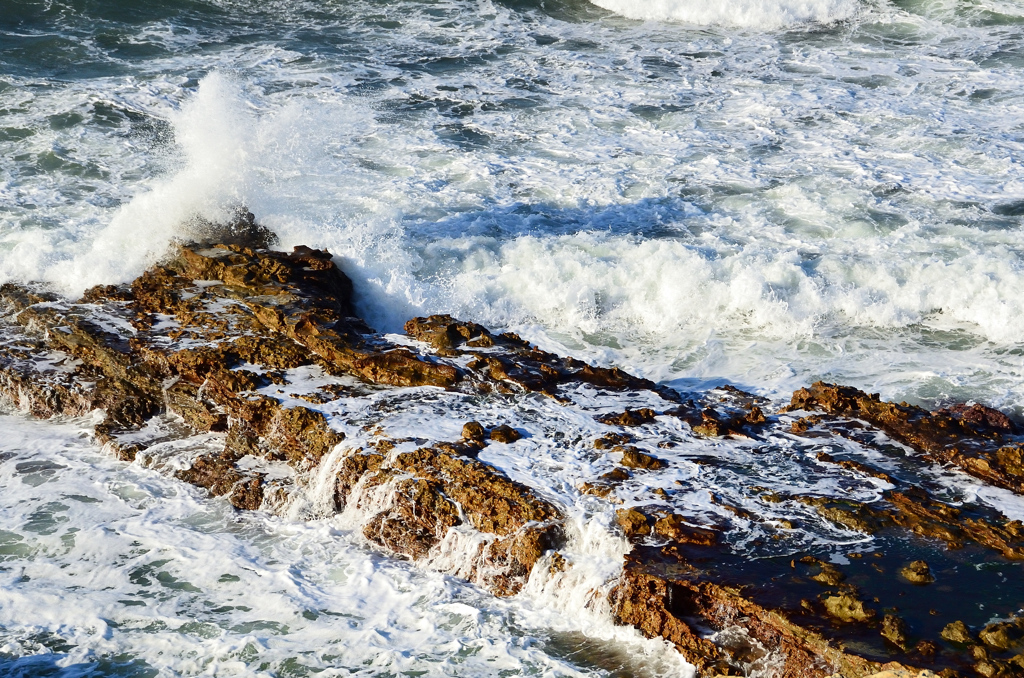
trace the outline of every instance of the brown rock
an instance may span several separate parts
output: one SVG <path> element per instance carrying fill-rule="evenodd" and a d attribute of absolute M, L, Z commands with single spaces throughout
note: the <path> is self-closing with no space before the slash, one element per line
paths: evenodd
<path fill-rule="evenodd" d="M 615 448 L 615 447 L 627 444 L 632 441 L 631 437 L 625 434 L 613 433 L 609 433 L 594 440 L 594 448 L 602 450 Z"/>
<path fill-rule="evenodd" d="M 684 618 L 714 629 L 741 626 L 752 639 L 771 649 L 780 660 L 774 674 L 782 678 L 825 678 L 835 675 L 859 677 L 876 673 L 882 669 L 881 665 L 837 649 L 823 637 L 790 621 L 787 616 L 760 606 L 743 595 L 739 590 L 703 580 L 693 571 L 681 570 L 678 576 L 657 575 L 650 564 L 628 561 L 622 577 L 611 596 L 614 615 L 620 622 L 633 624 L 648 636 L 661 637 L 673 643 L 684 657 L 698 668 L 699 675 L 728 675 L 722 662 L 727 650 L 718 648 L 694 632 Z M 897 671 L 910 669 L 898 663 L 889 663 L 884 668 Z"/>
<path fill-rule="evenodd" d="M 651 529 L 647 516 L 635 509 L 628 508 L 616 510 L 616 522 L 623 531 L 624 535 L 629 539 L 633 539 L 640 536 L 650 535 Z"/>
<path fill-rule="evenodd" d="M 1021 629 L 1015 624 L 1008 622 L 995 623 L 990 624 L 980 631 L 978 635 L 979 639 L 987 646 L 997 650 L 1003 651 L 1015 646 L 1020 643 L 1022 634 Z"/>
<path fill-rule="evenodd" d="M 675 514 L 671 514 L 658 520 L 654 526 L 654 532 L 659 536 L 676 542 L 693 544 L 703 546 L 714 546 L 717 542 L 717 536 L 715 532 L 690 526 L 685 524 L 682 516 Z"/>
<path fill-rule="evenodd" d="M 486 439 L 486 433 L 482 425 L 475 421 L 471 421 L 466 423 L 463 427 L 462 432 L 462 437 L 467 440 L 482 441 Z"/>
<path fill-rule="evenodd" d="M 968 644 L 974 641 L 966 625 L 961 621 L 957 620 L 946 625 L 941 632 L 941 637 L 948 641 L 963 644 Z"/>
<path fill-rule="evenodd" d="M 504 443 L 508 444 L 513 443 L 521 439 L 522 435 L 515 429 L 507 425 L 499 425 L 491 430 L 489 435 L 491 440 L 500 443 Z"/>
<path fill-rule="evenodd" d="M 826 562 L 820 562 L 821 571 L 812 577 L 812 579 L 828 586 L 836 586 L 846 579 L 846 576 L 837 568 L 833 564 Z"/>
<path fill-rule="evenodd" d="M 959 405 L 932 413 L 918 407 L 881 401 L 878 394 L 869 395 L 855 388 L 817 382 L 809 388 L 800 389 L 794 393 L 788 410 L 818 410 L 834 415 L 848 416 L 863 420 L 881 429 L 894 439 L 923 453 L 935 462 L 952 464 L 988 483 L 1024 494 L 1024 478 L 1018 473 L 1017 456 L 1011 453 L 1004 453 L 1005 465 L 996 451 L 1003 448 L 1007 434 L 1015 433 L 1016 427 L 1003 413 L 980 405 Z"/>
<path fill-rule="evenodd" d="M 622 457 L 621 462 L 625 467 L 652 470 L 658 470 L 665 467 L 665 463 L 661 460 L 651 455 L 645 453 L 633 446 L 621 447 Z"/>
<path fill-rule="evenodd" d="M 916 584 L 922 585 L 934 582 L 934 577 L 931 573 L 928 564 L 924 561 L 919 560 L 911 563 L 900 570 L 900 575 L 906 580 Z"/>
<path fill-rule="evenodd" d="M 192 484 L 208 489 L 212 496 L 229 495 L 229 500 L 236 508 L 250 510 L 258 509 L 263 499 L 263 480 L 261 475 L 239 472 L 231 460 L 223 457 L 202 456 L 196 459 L 189 469 L 176 472 L 176 477 Z"/>
<path fill-rule="evenodd" d="M 865 607 L 863 602 L 846 592 L 833 595 L 827 595 L 822 599 L 826 612 L 834 618 L 844 622 L 865 622 L 875 617 L 875 611 Z"/>
<path fill-rule="evenodd" d="M 596 418 L 599 422 L 610 425 L 629 427 L 636 427 L 654 421 L 656 416 L 656 412 L 648 408 L 632 409 L 627 408 L 623 413 L 613 413 L 600 416 Z"/>
<path fill-rule="evenodd" d="M 904 650 L 908 648 L 908 639 L 905 622 L 900 618 L 894 615 L 888 614 L 883 617 L 881 631 L 881 635 L 894 645 Z"/>

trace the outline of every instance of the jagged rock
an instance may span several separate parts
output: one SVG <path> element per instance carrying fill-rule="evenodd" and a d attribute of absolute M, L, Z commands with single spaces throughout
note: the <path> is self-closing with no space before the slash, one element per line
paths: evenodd
<path fill-rule="evenodd" d="M 595 448 L 601 450 L 610 449 L 630 443 L 633 439 L 629 435 L 618 433 L 609 433 L 599 438 L 595 439 L 593 444 Z"/>
<path fill-rule="evenodd" d="M 900 575 L 905 579 L 913 583 L 921 585 L 928 584 L 934 582 L 934 577 L 931 573 L 927 562 L 919 560 L 911 563 L 900 570 Z"/>
<path fill-rule="evenodd" d="M 686 423 L 696 435 L 762 437 L 765 430 L 802 443 L 834 435 L 836 426 L 873 436 L 872 424 L 941 463 L 956 463 L 988 482 L 1024 482 L 1024 456 L 1012 421 L 987 407 L 965 405 L 934 413 L 888 404 L 842 387 L 814 385 L 793 406 L 826 411 L 803 419 L 801 438 L 791 436 L 763 399 L 727 386 L 685 402 L 679 394 L 623 372 L 540 351 L 519 337 L 441 315 L 413 319 L 405 326 L 414 343 L 375 333 L 353 314 L 352 285 L 328 252 L 301 247 L 287 253 L 267 250 L 270 241 L 246 212 L 225 232 L 199 224 L 195 239 L 129 284 L 92 288 L 76 303 L 31 287 L 0 285 L 0 305 L 8 314 L 0 326 L 0 396 L 38 417 L 104 412 L 95 437 L 120 458 L 160 466 L 151 424 L 169 421 L 177 437 L 200 436 L 208 447 L 163 468 L 244 510 L 281 506 L 279 469 L 296 475 L 296 487 L 312 477 L 334 479 L 334 509 L 352 514 L 367 541 L 390 554 L 434 564 L 455 551 L 466 556 L 452 572 L 506 596 L 521 590 L 535 565 L 562 573 L 573 565 L 556 551 L 565 544 L 565 515 L 544 490 L 520 484 L 480 459 L 486 440 L 512 444 L 522 433 L 505 424 L 487 431 L 479 422 L 464 423 L 460 440 L 390 439 L 379 414 L 402 398 L 436 397 L 442 388 L 465 400 L 536 400 L 535 392 L 569 405 L 577 394 L 646 391 L 639 403 L 652 403 L 654 393 L 673 406 L 628 408 L 598 418 L 607 432 L 588 446 L 587 437 L 565 438 L 564 446 L 596 471 L 579 481 L 580 491 L 614 503 L 639 503 L 616 513 L 616 523 L 634 546 L 609 601 L 617 620 L 673 642 L 703 673 L 736 674 L 749 658 L 738 646 L 709 641 L 706 631 L 739 628 L 780 662 L 779 678 L 862 677 L 884 667 L 841 648 L 841 642 L 868 636 L 881 648 L 880 631 L 901 661 L 939 667 L 951 650 L 924 640 L 911 648 L 900 620 L 890 614 L 875 622 L 870 577 L 810 556 L 767 578 L 741 551 L 790 537 L 777 528 L 796 525 L 778 514 L 792 503 L 804 524 L 890 534 L 913 532 L 954 548 L 973 542 L 1011 559 L 1024 557 L 1024 525 L 991 511 L 938 501 L 928 491 L 862 461 L 839 459 L 819 450 L 804 456 L 812 487 L 817 473 L 871 480 L 880 498 L 869 503 L 830 496 L 800 496 L 795 487 L 753 488 L 752 506 L 728 491 L 711 495 L 712 508 L 695 518 L 685 472 L 670 491 L 652 485 L 669 462 L 640 450 L 658 445 L 675 470 L 695 466 L 697 475 L 728 469 L 729 460 L 702 453 L 688 457 Z M 1003 634 L 1014 643 L 1017 626 L 989 628 L 970 662 L 1002 676 L 1018 666 L 995 650 Z M 354 423 L 339 415 L 339 397 L 390 394 Z M 733 530 L 753 524 L 769 535 L 750 541 Z M 609 407 L 586 405 L 586 419 Z M 45 353 L 57 357 L 45 364 L 28 358 Z M 529 439 L 511 450 L 529 450 Z M 892 599 L 877 608 L 893 611 Z"/>
<path fill-rule="evenodd" d="M 528 488 L 509 479 L 492 467 L 440 445 L 400 454 L 387 463 L 382 455 L 359 453 L 347 455 L 337 479 L 335 494 L 337 505 L 343 506 L 354 500 L 358 505 L 365 498 L 352 495 L 357 487 L 364 493 L 386 486 L 391 502 L 371 516 L 363 531 L 366 538 L 394 553 L 416 560 L 426 557 L 432 548 L 443 540 L 449 529 L 467 521 L 481 533 L 495 536 L 482 545 L 474 560 L 474 572 L 467 574 L 499 595 L 511 595 L 519 591 L 533 566 L 546 552 L 559 546 L 563 540 L 560 511 Z"/>
<path fill-rule="evenodd" d="M 890 614 L 886 614 L 883 619 L 880 632 L 882 637 L 901 649 L 906 650 L 908 646 L 908 639 L 905 622 L 897 616 Z"/>
<path fill-rule="evenodd" d="M 997 650 L 1007 650 L 1021 642 L 1022 635 L 1024 635 L 1019 624 L 1011 622 L 991 623 L 979 632 L 978 637 L 985 645 Z"/>
<path fill-rule="evenodd" d="M 197 215 L 184 226 L 191 240 L 189 244 L 193 246 L 199 246 L 215 244 L 227 244 L 251 247 L 257 249 L 267 249 L 279 243 L 279 237 L 269 229 L 256 221 L 255 216 L 246 207 L 238 207 L 229 222 L 212 222 Z"/>
<path fill-rule="evenodd" d="M 1022 474 L 1020 444 L 1005 445 L 1008 434 L 1015 433 L 1016 427 L 1010 419 L 1000 412 L 980 405 L 958 406 L 933 412 L 903 403 L 899 404 L 881 401 L 877 393 L 870 395 L 851 387 L 817 382 L 809 388 L 800 389 L 793 394 L 789 410 L 820 410 L 832 415 L 842 415 L 864 420 L 881 429 L 895 439 L 925 454 L 936 462 L 950 464 L 989 483 L 1024 494 L 1024 478 Z"/>
<path fill-rule="evenodd" d="M 596 418 L 599 422 L 610 425 L 633 427 L 639 426 L 654 421 L 656 414 L 654 410 L 647 408 L 643 408 L 634 410 L 627 408 L 623 413 L 613 413 L 600 416 Z"/>
<path fill-rule="evenodd" d="M 195 460 L 190 469 L 177 471 L 174 475 L 182 480 L 207 489 L 214 496 L 227 495 L 230 503 L 238 509 L 257 510 L 263 502 L 263 478 L 262 474 L 243 473 L 238 470 L 232 460 L 224 457 L 210 457 L 204 456 Z"/>
<path fill-rule="evenodd" d="M 682 516 L 675 514 L 671 514 L 658 520 L 654 526 L 654 532 L 659 536 L 677 542 L 695 544 L 703 546 L 714 546 L 717 542 L 717 535 L 714 531 L 697 528 L 686 525 Z"/>
<path fill-rule="evenodd" d="M 824 678 L 838 674 L 848 678 L 857 678 L 880 672 L 882 665 L 835 648 L 821 635 L 791 622 L 786 615 L 765 608 L 753 602 L 736 589 L 701 580 L 683 569 L 678 575 L 654 574 L 648 566 L 629 558 L 624 574 L 611 596 L 614 614 L 620 622 L 633 624 L 649 637 L 661 637 L 673 643 L 686 658 L 697 667 L 699 675 L 723 674 L 730 658 L 726 650 L 715 646 L 697 633 L 684 619 L 694 619 L 716 630 L 740 623 L 750 636 L 783 660 L 774 674 L 782 678 Z M 893 662 L 884 666 L 891 670 L 913 670 L 902 664 Z"/>
<path fill-rule="evenodd" d="M 957 620 L 946 625 L 941 632 L 941 637 L 946 640 L 957 643 L 966 644 L 973 642 L 973 639 L 966 625 L 961 621 Z"/>
<path fill-rule="evenodd" d="M 812 579 L 828 586 L 837 586 L 846 579 L 845 575 L 831 563 L 819 561 L 821 569 L 819 573 L 813 576 Z"/>
<path fill-rule="evenodd" d="M 620 527 L 627 538 L 633 539 L 639 536 L 647 535 L 651 533 L 651 528 L 648 517 L 636 509 L 629 508 L 616 511 L 616 522 Z"/>
<path fill-rule="evenodd" d="M 846 592 L 833 595 L 827 595 L 822 598 L 822 602 L 827 613 L 836 619 L 846 622 L 866 622 L 875 616 L 875 611 L 865 607 L 863 601 Z"/>
<path fill-rule="evenodd" d="M 448 315 L 435 315 L 411 319 L 405 326 L 406 332 L 446 356 L 475 355 L 468 364 L 470 380 L 484 387 L 501 392 L 510 388 L 556 396 L 560 385 L 585 383 L 601 388 L 620 391 L 637 389 L 654 391 L 671 400 L 678 399 L 678 394 L 658 386 L 651 381 L 635 377 L 617 368 L 599 368 L 572 358 L 559 356 L 537 349 L 513 333 L 507 332 L 497 335 L 478 325 L 459 321 Z M 500 354 L 494 354 L 493 347 L 501 350 Z M 477 349 L 491 352 L 480 353 Z"/>

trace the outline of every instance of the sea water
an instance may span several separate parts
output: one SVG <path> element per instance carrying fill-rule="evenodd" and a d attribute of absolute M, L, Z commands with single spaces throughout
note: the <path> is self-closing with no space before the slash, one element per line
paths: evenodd
<path fill-rule="evenodd" d="M 219 219 L 244 204 L 288 246 L 327 247 L 354 282 L 360 314 L 379 331 L 397 332 L 410 316 L 444 312 L 518 334 L 549 350 L 628 370 L 686 392 L 729 383 L 781 403 L 792 390 L 822 377 L 930 407 L 957 401 L 979 401 L 1021 415 L 1024 398 L 1024 5 L 1008 0 L 618 0 L 254 1 L 0 0 L 0 280 L 43 281 L 71 296 L 94 284 L 130 281 L 201 219 Z M 577 508 L 572 583 L 535 578 L 522 596 L 502 601 L 455 577 L 385 558 L 368 549 L 343 520 L 314 511 L 243 514 L 151 469 L 114 462 L 83 435 L 89 422 L 29 422 L 15 414 L 1 419 L 0 674 L 41 675 L 681 675 L 689 669 L 661 644 L 611 626 L 599 603 L 627 547 L 607 529 L 607 518 Z M 547 461 L 541 446 L 525 457 L 487 459 L 523 481 L 557 494 L 572 465 Z M 745 455 L 740 444 L 714 446 L 708 454 Z M 1014 498 L 993 495 L 1009 516 L 1021 511 Z M 523 411 L 513 423 L 530 428 L 541 415 Z M 450 422 L 437 424 L 436 439 L 457 437 Z"/>

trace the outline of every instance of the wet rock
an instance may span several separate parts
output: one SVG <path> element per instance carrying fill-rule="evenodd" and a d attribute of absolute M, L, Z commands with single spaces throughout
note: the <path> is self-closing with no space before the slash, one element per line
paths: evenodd
<path fill-rule="evenodd" d="M 268 249 L 279 243 L 278 236 L 269 229 L 256 221 L 255 216 L 246 207 L 239 207 L 235 212 L 232 219 L 226 222 L 219 223 L 196 217 L 186 224 L 186 231 L 191 239 L 190 245 L 200 247 L 215 244 L 226 244 L 257 249 Z"/>
<path fill-rule="evenodd" d="M 452 387 L 464 379 L 459 367 L 417 354 L 376 334 L 352 313 L 352 282 L 335 266 L 330 252 L 301 247 L 285 253 L 266 249 L 272 239 L 245 213 L 225 228 L 199 223 L 195 244 L 180 247 L 166 262 L 149 270 L 129 285 L 92 288 L 77 305 L 13 285 L 0 289 L 0 302 L 15 312 L 5 330 L 40 353 L 48 351 L 65 355 L 70 368 L 37 373 L 26 353 L 0 350 L 0 392 L 38 416 L 81 415 L 98 408 L 106 411 L 105 421 L 96 427 L 97 439 L 124 460 L 132 460 L 150 444 L 136 433 L 155 417 L 173 414 L 181 419 L 183 432 L 227 432 L 222 453 L 200 455 L 176 475 L 243 509 L 258 509 L 264 502 L 265 475 L 237 466 L 247 456 L 257 464 L 284 461 L 300 473 L 312 470 L 345 439 L 317 406 L 346 393 L 337 383 L 294 399 L 275 386 L 289 383 L 282 371 L 307 366 L 374 385 Z M 486 434 L 476 422 L 466 426 L 463 440 L 399 455 L 386 465 L 382 454 L 352 454 L 341 463 L 335 490 L 335 506 L 344 508 L 352 495 L 388 488 L 388 507 L 368 515 L 363 530 L 369 540 L 394 553 L 415 559 L 425 558 L 456 526 L 467 522 L 485 538 L 474 561 L 480 582 L 503 596 L 518 591 L 535 561 L 561 541 L 561 513 L 529 490 L 474 459 Z M 450 320 L 410 323 L 410 331 L 440 347 L 506 348 L 502 364 L 512 379 L 552 363 L 560 384 L 580 378 L 632 386 L 642 383 L 620 372 L 605 371 L 547 354 L 540 354 L 515 335 L 491 335 L 484 327 Z M 490 431 L 491 440 L 513 443 L 521 434 L 506 425 Z"/>
<path fill-rule="evenodd" d="M 620 467 L 617 467 L 608 472 L 598 477 L 602 480 L 615 483 L 624 481 L 630 478 L 629 472 L 625 469 Z"/>
<path fill-rule="evenodd" d="M 1008 436 L 1016 431 L 1016 427 L 1010 419 L 998 411 L 979 405 L 963 405 L 932 412 L 904 403 L 897 404 L 880 400 L 878 394 L 869 395 L 855 388 L 820 382 L 799 390 L 793 394 L 788 410 L 823 411 L 831 415 L 847 416 L 866 421 L 884 431 L 893 438 L 923 453 L 936 462 L 952 465 L 988 483 L 1024 494 L 1024 478 L 1021 474 L 1020 457 L 1011 450 L 1020 447 L 1016 443 L 1007 447 Z M 1010 448 L 1000 456 L 997 450 Z"/>
<path fill-rule="evenodd" d="M 696 632 L 690 622 L 718 629 L 741 625 L 750 638 L 771 651 L 780 660 L 774 674 L 784 678 L 823 678 L 838 675 L 854 678 L 871 675 L 882 670 L 882 665 L 836 648 L 816 632 L 793 623 L 787 615 L 762 607 L 745 596 L 739 588 L 723 586 L 701 578 L 698 571 L 676 564 L 661 571 L 654 565 L 629 558 L 621 579 L 611 595 L 613 613 L 620 622 L 634 625 L 649 637 L 662 637 L 671 642 L 698 670 L 698 675 L 722 675 L 729 658 L 727 650 L 716 646 Z M 919 672 L 899 663 L 893 662 L 884 666 L 890 670 Z M 870 614 L 861 607 L 859 612 L 870 620 Z"/>
<path fill-rule="evenodd" d="M 611 425 L 627 427 L 636 427 L 654 421 L 657 413 L 648 408 L 643 408 L 634 410 L 627 408 L 624 412 L 603 415 L 596 418 L 599 422 Z"/>
<path fill-rule="evenodd" d="M 958 404 L 936 411 L 935 415 L 950 415 L 966 423 L 973 425 L 982 425 L 1012 433 L 1017 430 L 1017 426 L 1002 412 L 980 404 Z"/>
<path fill-rule="evenodd" d="M 979 632 L 978 637 L 985 645 L 996 650 L 1007 650 L 1019 644 L 1023 634 L 1019 625 L 1011 622 L 1002 622 L 990 624 Z"/>
<path fill-rule="evenodd" d="M 841 467 L 867 476 L 881 479 L 891 484 L 896 485 L 897 481 L 888 474 L 871 467 L 863 463 L 853 460 L 837 460 L 831 455 L 825 452 L 819 452 L 816 456 L 817 460 L 825 463 L 834 464 Z"/>
<path fill-rule="evenodd" d="M 662 460 L 641 451 L 637 448 L 633 446 L 627 446 L 614 451 L 621 451 L 622 455 L 621 463 L 625 466 L 631 468 L 651 470 L 658 470 L 664 468 L 665 464 Z"/>
<path fill-rule="evenodd" d="M 463 427 L 462 432 L 462 436 L 464 439 L 476 441 L 484 441 L 486 438 L 486 432 L 482 425 L 474 421 L 466 423 Z"/>
<path fill-rule="evenodd" d="M 633 539 L 639 536 L 649 535 L 651 532 L 651 528 L 648 517 L 635 509 L 629 508 L 616 511 L 616 522 L 622 530 L 624 535 L 629 539 Z"/>
<path fill-rule="evenodd" d="M 617 433 L 609 433 L 594 440 L 593 446 L 598 450 L 610 449 L 630 443 L 633 439 L 629 435 Z"/>
<path fill-rule="evenodd" d="M 751 407 L 747 414 L 744 417 L 747 423 L 752 424 L 762 424 L 766 423 L 767 419 L 760 407 L 755 405 Z"/>
<path fill-rule="evenodd" d="M 710 437 L 716 437 L 725 435 L 730 432 L 730 428 L 727 423 L 721 420 L 717 412 L 712 408 L 706 408 L 701 413 L 701 422 L 692 427 L 694 432 L 700 435 Z"/>
<path fill-rule="evenodd" d="M 654 526 L 654 533 L 661 537 L 675 542 L 693 544 L 703 546 L 714 546 L 717 542 L 717 535 L 714 531 L 693 527 L 685 523 L 683 517 L 677 514 L 671 514 L 658 520 Z"/>
<path fill-rule="evenodd" d="M 457 321 L 449 315 L 436 315 L 425 318 L 416 318 L 409 321 L 404 325 L 406 333 L 419 340 L 427 343 L 437 349 L 452 349 L 468 342 L 475 342 L 475 347 L 487 347 L 495 345 L 495 337 L 485 328 L 477 324 Z M 498 341 L 507 341 L 509 338 L 499 338 Z"/>
<path fill-rule="evenodd" d="M 353 502 L 356 506 L 371 507 L 377 505 L 373 498 L 383 492 L 391 499 L 384 505 L 373 509 L 363 530 L 366 538 L 393 553 L 417 560 L 425 558 L 446 536 L 450 529 L 466 521 L 482 534 L 494 536 L 482 543 L 473 559 L 473 569 L 463 574 L 501 595 L 511 595 L 519 591 L 533 566 L 544 554 L 562 544 L 561 515 L 553 505 L 541 499 L 530 489 L 509 479 L 492 467 L 440 445 L 397 455 L 390 461 L 377 454 L 356 453 L 346 457 L 336 484 L 336 502 L 341 508 Z"/>
<path fill-rule="evenodd" d="M 238 509 L 257 510 L 263 502 L 263 475 L 248 473 L 238 470 L 230 458 L 219 456 L 204 456 L 196 459 L 189 469 L 177 471 L 174 476 L 184 481 L 208 489 L 213 496 L 227 495 L 231 504 Z"/>
<path fill-rule="evenodd" d="M 830 563 L 822 562 L 820 564 L 821 569 L 819 573 L 813 576 L 812 579 L 828 586 L 837 586 L 847 578 L 840 570 Z"/>
<path fill-rule="evenodd" d="M 768 420 L 759 406 L 745 403 L 747 409 L 735 408 L 728 412 L 721 412 L 713 407 L 707 407 L 700 411 L 699 418 L 691 416 L 688 412 L 681 410 L 673 412 L 689 422 L 694 433 L 707 437 L 719 437 L 731 435 L 747 436 L 749 432 L 759 430 Z M 728 392 L 734 396 L 736 392 Z M 723 403 L 718 405 L 723 408 Z"/>
<path fill-rule="evenodd" d="M 966 625 L 961 621 L 957 620 L 946 625 L 941 632 L 941 637 L 947 641 L 963 644 L 968 644 L 974 641 Z"/>
<path fill-rule="evenodd" d="M 908 638 L 905 622 L 897 616 L 890 614 L 886 614 L 883 618 L 880 632 L 883 638 L 900 648 L 906 650 L 908 646 Z"/>
<path fill-rule="evenodd" d="M 891 523 L 891 518 L 884 513 L 863 504 L 846 500 L 836 500 L 820 497 L 797 497 L 797 500 L 815 507 L 816 511 L 824 518 L 840 526 L 867 534 L 873 534 Z"/>
<path fill-rule="evenodd" d="M 673 644 L 700 673 L 713 673 L 714 668 L 725 667 L 726 663 L 718 647 L 694 631 L 673 609 L 672 599 L 675 589 L 671 583 L 663 579 L 638 572 L 628 572 L 614 589 L 611 596 L 615 617 L 620 623 L 634 626 L 648 637 L 662 638 Z"/>
<path fill-rule="evenodd" d="M 624 398 L 646 389 L 636 404 L 648 404 L 657 393 L 673 408 L 626 408 L 600 418 L 609 431 L 590 446 L 582 436 L 559 438 L 567 454 L 603 466 L 601 476 L 580 478 L 580 491 L 612 503 L 644 502 L 616 513 L 616 524 L 634 545 L 609 601 L 618 620 L 670 641 L 706 674 L 742 674 L 755 659 L 777 658 L 779 678 L 863 677 L 883 668 L 841 644 L 875 643 L 867 654 L 942 666 L 951 650 L 900 639 L 893 600 L 878 602 L 872 574 L 812 559 L 787 567 L 804 534 L 775 529 L 796 527 L 783 513 L 791 507 L 803 526 L 828 532 L 837 526 L 896 539 L 911 532 L 955 548 L 972 542 L 1010 558 L 1024 557 L 1024 526 L 997 513 L 938 501 L 925 490 L 871 465 L 871 460 L 838 459 L 825 452 L 797 455 L 809 474 L 805 498 L 792 486 L 751 487 L 764 501 L 747 502 L 728 486 L 689 505 L 702 476 L 737 471 L 728 456 L 690 450 L 686 428 L 664 418 L 679 417 L 699 436 L 746 436 L 744 456 L 770 453 L 770 431 L 801 447 L 836 434 L 853 439 L 875 435 L 869 423 L 922 438 L 919 423 L 946 421 L 972 443 L 957 446 L 966 465 L 1024 479 L 1020 444 L 995 412 L 973 407 L 921 414 L 902 405 L 855 415 L 874 406 L 852 397 L 841 407 L 816 391 L 799 403 L 818 410 L 799 439 L 788 434 L 763 399 L 727 386 L 685 402 L 678 394 L 616 369 L 599 368 L 539 350 L 520 338 L 443 315 L 412 319 L 405 327 L 413 342 L 375 333 L 353 314 L 351 285 L 328 252 L 299 247 L 290 252 L 269 251 L 246 217 L 228 240 L 185 246 L 128 285 L 93 287 L 81 302 L 62 300 L 29 287 L 0 286 L 0 305 L 10 311 L 0 323 L 0 396 L 37 416 L 79 415 L 102 409 L 95 436 L 114 454 L 163 468 L 244 510 L 283 506 L 281 483 L 333 480 L 333 508 L 354 520 L 368 541 L 386 553 L 444 568 L 504 596 L 520 591 L 536 565 L 558 573 L 573 567 L 558 551 L 565 543 L 563 509 L 478 458 L 486 440 L 513 443 L 521 433 L 507 425 L 488 431 L 478 422 L 467 422 L 455 442 L 389 437 L 383 422 L 403 402 L 449 398 L 504 407 L 550 396 L 546 408 L 586 395 L 588 420 L 598 409 L 591 396 Z M 171 438 L 203 438 L 203 451 L 160 466 L 152 428 L 173 423 Z M 682 473 L 671 491 L 641 483 L 669 463 L 642 450 L 657 444 L 679 469 L 697 468 L 694 479 Z M 1014 664 L 991 645 L 978 646 L 987 654 L 969 659 L 1004 673 Z M 878 499 L 861 503 L 828 488 L 870 484 Z M 771 539 L 789 551 L 781 573 L 761 553 Z M 372 396 L 369 412 L 352 416 L 337 398 Z M 707 632 L 729 630 L 748 640 L 711 642 Z M 890 613 L 879 622 L 866 600 Z M 887 562 L 887 583 L 900 562 Z M 899 613 L 914 626 L 913 610 Z M 47 362 L 25 360 L 45 353 Z"/>
<path fill-rule="evenodd" d="M 522 434 L 515 429 L 507 425 L 499 425 L 491 430 L 489 435 L 491 440 L 495 442 L 508 444 L 516 442 L 522 438 Z"/>
<path fill-rule="evenodd" d="M 821 599 L 826 611 L 831 617 L 844 622 L 866 622 L 875 617 L 875 611 L 865 607 L 864 603 L 849 593 L 845 592 L 833 595 L 826 595 Z"/>
<path fill-rule="evenodd" d="M 936 674 L 927 670 L 921 671 L 901 669 L 881 671 L 866 677 L 869 678 L 935 678 Z"/>
<path fill-rule="evenodd" d="M 558 388 L 565 384 L 588 384 L 600 388 L 618 391 L 638 389 L 654 391 L 669 399 L 678 399 L 678 394 L 646 380 L 637 378 L 617 368 L 599 368 L 571 358 L 560 356 L 539 350 L 509 331 L 496 336 L 477 324 L 459 321 L 446 314 L 411 319 L 406 325 L 406 333 L 428 344 L 442 355 L 453 357 L 467 355 L 476 356 L 467 364 L 470 371 L 470 384 L 482 390 L 488 389 L 503 392 L 509 389 L 537 392 L 556 397 Z"/>
<path fill-rule="evenodd" d="M 934 582 L 934 577 L 931 573 L 927 562 L 919 560 L 911 563 L 900 570 L 900 575 L 906 580 L 916 584 L 922 585 Z"/>

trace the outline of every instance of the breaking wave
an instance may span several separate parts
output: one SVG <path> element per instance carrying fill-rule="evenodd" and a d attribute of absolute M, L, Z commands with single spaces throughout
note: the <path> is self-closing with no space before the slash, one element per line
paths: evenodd
<path fill-rule="evenodd" d="M 860 4 L 855 0 L 730 0 L 726 2 L 711 0 L 592 0 L 594 4 L 628 18 L 639 20 L 668 20 L 700 25 L 711 25 L 764 28 L 771 29 L 806 23 L 830 23 L 850 18 L 858 11 Z"/>

